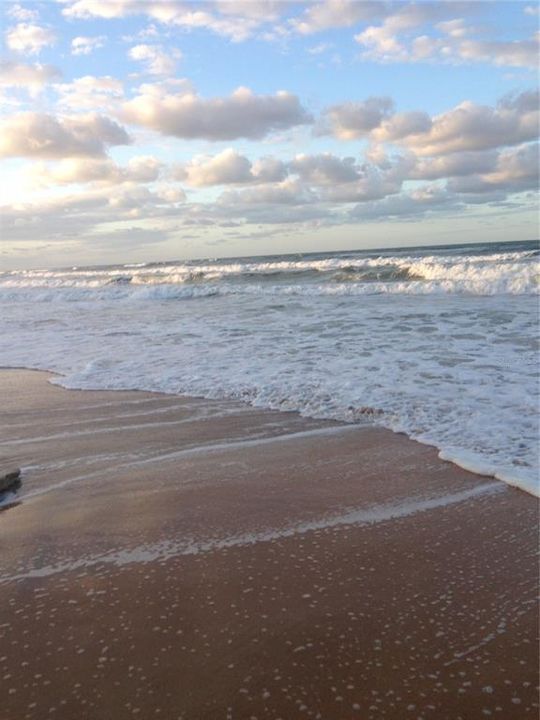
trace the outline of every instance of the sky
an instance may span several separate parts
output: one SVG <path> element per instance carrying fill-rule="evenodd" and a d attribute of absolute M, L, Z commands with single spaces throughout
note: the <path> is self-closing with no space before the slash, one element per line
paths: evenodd
<path fill-rule="evenodd" d="M 2 59 L 0 71 L 2 185 L 0 243 L 0 268 L 8 269 L 437 244 L 532 239 L 538 237 L 538 4 L 531 2 L 448 1 L 438 2 L 219 0 L 193 2 L 172 0 L 53 0 L 15 3 L 2 1 Z"/>

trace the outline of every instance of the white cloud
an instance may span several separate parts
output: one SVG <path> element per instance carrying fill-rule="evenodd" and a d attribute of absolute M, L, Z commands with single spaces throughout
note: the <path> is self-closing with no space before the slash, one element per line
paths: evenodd
<path fill-rule="evenodd" d="M 158 161 L 154 156 L 134 156 L 128 161 L 127 168 L 123 171 L 127 180 L 146 183 L 154 181 L 158 179 L 162 163 Z"/>
<path fill-rule="evenodd" d="M 157 27 L 154 23 L 150 23 L 148 26 L 142 29 L 133 35 L 123 35 L 122 40 L 129 43 L 140 40 L 155 39 L 159 37 L 159 31 Z"/>
<path fill-rule="evenodd" d="M 158 75 L 166 75 L 174 73 L 176 67 L 176 63 L 182 56 L 181 52 L 176 49 L 164 50 L 161 46 L 144 44 L 140 44 L 131 48 L 129 52 L 129 56 L 132 60 L 145 62 L 146 66 L 146 71 L 151 74 Z"/>
<path fill-rule="evenodd" d="M 74 55 L 90 55 L 94 50 L 102 48 L 106 39 L 105 36 L 97 36 L 93 37 L 77 36 L 71 42 L 71 53 Z"/>
<path fill-rule="evenodd" d="M 161 85 L 147 85 L 142 87 L 139 95 L 122 106 L 122 116 L 127 122 L 151 128 L 163 134 L 189 139 L 200 138 L 211 140 L 229 140 L 239 138 L 260 138 L 274 131 L 287 129 L 298 125 L 310 123 L 311 118 L 295 95 L 284 91 L 279 92 L 274 95 L 256 95 L 247 88 L 238 88 L 228 97 L 222 98 L 204 99 L 189 91 L 177 94 L 168 94 Z"/>
<path fill-rule="evenodd" d="M 372 97 L 360 102 L 349 102 L 333 106 L 324 111 L 323 120 L 317 131 L 321 134 L 332 134 L 340 139 L 347 140 L 354 139 L 366 136 L 369 132 L 380 125 L 384 118 L 389 117 L 393 109 L 393 101 L 387 97 Z"/>
<path fill-rule="evenodd" d="M 399 61 L 406 61 L 412 58 L 412 54 L 401 39 L 403 33 L 407 34 L 413 29 L 434 21 L 448 16 L 449 12 L 453 12 L 455 3 L 435 3 L 427 2 L 422 4 L 406 3 L 399 5 L 400 9 L 387 17 L 380 26 L 369 26 L 361 32 L 355 36 L 355 40 L 365 48 L 363 57 L 380 62 Z M 420 52 L 425 53 L 426 49 L 422 47 Z"/>
<path fill-rule="evenodd" d="M 450 20 L 441 22 L 436 25 L 436 28 L 448 36 L 456 38 L 461 38 L 471 33 L 471 28 L 462 17 Z"/>
<path fill-rule="evenodd" d="M 268 157 L 261 158 L 253 163 L 231 147 L 214 156 L 196 156 L 189 164 L 175 166 L 173 174 L 176 179 L 185 180 L 189 185 L 197 187 L 228 184 L 251 184 L 275 182 L 285 179 L 287 172 L 285 164 L 276 158 Z"/>
<path fill-rule="evenodd" d="M 287 178 L 281 182 L 257 186 L 244 189 L 240 191 L 225 191 L 221 196 L 219 201 L 221 205 L 234 207 L 237 203 L 254 206 L 259 205 L 298 205 L 309 204 L 317 199 L 317 195 L 297 179 L 291 178 Z"/>
<path fill-rule="evenodd" d="M 69 108 L 71 110 L 112 110 L 123 97 L 123 86 L 121 81 L 110 76 L 97 77 L 93 76 L 83 76 L 70 83 L 55 84 L 55 89 L 59 96 L 58 102 L 60 106 Z"/>
<path fill-rule="evenodd" d="M 35 64 L 31 65 L 6 61 L 0 63 L 0 86 L 7 87 L 20 87 L 29 89 L 33 93 L 39 91 L 47 84 L 53 80 L 61 76 L 60 71 L 55 67 L 51 65 Z"/>
<path fill-rule="evenodd" d="M 262 157 L 255 161 L 252 168 L 252 174 L 256 182 L 266 183 L 273 182 L 278 182 L 284 180 L 287 175 L 287 171 L 286 164 L 282 161 L 276 158 L 270 157 Z"/>
<path fill-rule="evenodd" d="M 308 53 L 312 55 L 318 55 L 322 54 L 332 48 L 334 46 L 330 43 L 326 42 L 322 42 L 308 49 Z"/>
<path fill-rule="evenodd" d="M 214 0 L 213 4 L 218 11 L 225 15 L 244 16 L 256 20 L 268 22 L 277 20 L 285 9 L 294 4 L 289 0 Z"/>
<path fill-rule="evenodd" d="M 134 0 L 59 0 L 65 4 L 62 14 L 69 18 L 89 19 L 93 17 L 98 17 L 106 19 L 111 19 L 124 17 L 130 14 L 136 14 L 138 3 Z M 142 8 L 149 3 L 142 2 L 140 4 Z"/>
<path fill-rule="evenodd" d="M 459 176 L 464 176 L 491 171 L 496 167 L 498 155 L 496 150 L 457 152 L 452 154 L 419 159 L 409 177 L 416 179 L 433 180 Z"/>
<path fill-rule="evenodd" d="M 398 37 L 384 25 L 379 27 L 371 26 L 355 36 L 355 40 L 360 44 L 366 48 L 363 57 L 372 60 L 377 60 L 383 62 L 390 60 L 405 60 L 407 54 L 404 46 L 399 42 Z"/>
<path fill-rule="evenodd" d="M 432 120 L 427 113 L 420 111 L 409 111 L 411 112 L 397 113 L 388 118 L 381 121 L 379 127 L 372 129 L 371 138 L 377 142 L 402 140 L 412 135 L 429 132 L 432 127 Z"/>
<path fill-rule="evenodd" d="M 150 183 L 158 179 L 162 165 L 154 156 L 134 156 L 125 167 L 118 166 L 110 158 L 102 157 L 80 157 L 66 158 L 52 164 L 43 162 L 33 163 L 28 170 L 29 176 L 33 183 L 42 186 L 48 186 L 92 183 L 96 185 L 104 184 L 139 183 Z"/>
<path fill-rule="evenodd" d="M 355 36 L 355 41 L 363 47 L 362 58 L 383 63 L 401 62 L 440 62 L 447 63 L 482 62 L 511 67 L 537 67 L 539 46 L 537 36 L 524 40 L 504 41 L 485 39 L 475 39 L 470 37 L 476 30 L 462 18 L 454 18 L 436 23 L 433 27 L 442 35 L 426 34 L 418 35 L 414 32 L 417 28 L 455 11 L 457 3 L 446 3 L 404 4 L 400 11 L 387 17 L 381 25 L 368 27 Z"/>
<path fill-rule="evenodd" d="M 234 207 L 235 203 L 240 203 L 243 207 L 260 205 L 268 208 L 272 205 L 303 205 L 318 202 L 324 204 L 335 204 L 365 202 L 399 192 L 403 183 L 417 160 L 412 156 L 399 156 L 388 158 L 378 167 L 369 163 L 358 164 L 350 157 L 340 158 L 328 153 L 315 155 L 299 154 L 287 163 L 282 163 L 281 172 L 289 172 L 288 177 L 282 177 L 272 182 L 260 183 L 260 179 L 251 170 L 246 157 L 240 171 L 236 173 L 235 181 L 247 184 L 258 183 L 257 187 L 247 188 L 240 191 L 225 191 L 219 200 L 222 205 Z"/>
<path fill-rule="evenodd" d="M 39 54 L 43 48 L 52 45 L 56 42 L 56 37 L 53 31 L 48 28 L 32 24 L 24 23 L 20 23 L 6 31 L 6 42 L 8 47 L 12 50 L 19 52 L 31 54 Z"/>
<path fill-rule="evenodd" d="M 405 140 L 405 144 L 420 156 L 430 156 L 446 154 L 461 151 L 473 151 L 508 145 L 514 145 L 538 137 L 538 112 L 537 108 L 524 110 L 530 97 L 530 93 L 524 93 L 511 100 L 506 101 L 495 108 L 479 105 L 467 100 L 449 111 L 433 117 L 429 131 L 410 135 Z"/>
<path fill-rule="evenodd" d="M 334 28 L 349 27 L 362 21 L 372 21 L 385 14 L 385 8 L 383 3 L 366 1 L 360 2 L 356 0 L 327 0 L 323 2 L 310 3 L 300 16 L 289 21 L 291 27 L 300 34 L 307 35 Z"/>
<path fill-rule="evenodd" d="M 414 190 L 407 193 L 396 194 L 376 200 L 358 204 L 350 211 L 350 216 L 353 221 L 370 220 L 379 220 L 386 221 L 394 219 L 409 218 L 418 219 L 427 214 L 437 212 L 462 210 L 466 204 L 453 194 L 437 185 L 433 185 Z"/>
<path fill-rule="evenodd" d="M 477 170 L 476 174 L 450 180 L 448 186 L 451 191 L 470 194 L 492 192 L 496 190 L 502 190 L 506 193 L 519 192 L 538 189 L 539 175 L 539 149 L 538 144 L 529 144 L 520 147 L 508 149 L 500 152 L 497 158 L 495 167 L 483 173 Z"/>
<path fill-rule="evenodd" d="M 90 244 L 95 240 L 97 234 L 111 233 L 128 223 L 131 234 L 136 229 L 142 236 L 138 243 L 148 234 L 152 238 L 159 229 L 160 218 L 177 218 L 186 199 L 181 189 L 159 188 L 152 190 L 127 184 L 115 188 L 110 186 L 74 191 L 60 198 L 55 197 L 44 201 L 22 205 L 15 208 L 5 207 L 0 209 L 3 221 L 3 230 L 12 242 L 31 241 L 38 237 L 45 241 L 58 242 L 73 241 L 76 237 L 76 242 Z M 114 222 L 114 230 L 109 226 Z M 150 229 L 147 221 L 151 221 Z"/>
<path fill-rule="evenodd" d="M 302 181 L 319 186 L 324 185 L 332 185 L 352 182 L 360 178 L 359 168 L 356 166 L 354 158 L 350 157 L 343 158 L 339 158 L 329 153 L 314 155 L 300 154 L 295 157 L 289 165 L 291 171 L 299 175 Z"/>
<path fill-rule="evenodd" d="M 31 9 L 27 7 L 23 7 L 20 3 L 16 3 L 8 8 L 7 13 L 9 16 L 14 18 L 22 22 L 27 21 L 33 21 L 38 19 L 39 13 L 35 10 Z"/>
<path fill-rule="evenodd" d="M 384 160 L 379 156 L 378 163 L 374 164 L 367 162 L 358 167 L 358 177 L 352 182 L 345 182 L 330 184 L 324 190 L 322 196 L 324 200 L 333 202 L 346 203 L 360 202 L 364 203 L 398 193 L 401 189 L 404 181 L 409 177 L 410 173 L 416 162 L 415 157 L 409 154 L 392 156 L 385 155 Z"/>
<path fill-rule="evenodd" d="M 489 41 L 467 40 L 460 43 L 457 49 L 457 53 L 461 59 L 492 63 L 498 66 L 521 67 L 537 68 L 540 47 L 538 35 L 529 40 L 503 41 Z"/>
<path fill-rule="evenodd" d="M 105 157 L 82 157 L 65 159 L 55 163 L 33 163 L 31 170 L 36 180 L 46 184 L 87 185 L 61 197 L 55 196 L 3 212 L 4 232 L 14 241 L 31 239 L 39 229 L 41 238 L 57 241 L 75 236 L 84 240 L 108 232 L 112 222 L 116 228 L 129 222 L 132 229 L 139 228 L 143 238 L 143 228 L 170 228 L 173 221 L 185 227 L 236 227 L 250 225 L 321 223 L 339 224 L 369 220 L 416 219 L 427 214 L 462 211 L 469 205 L 504 200 L 507 194 L 533 187 L 537 181 L 538 151 L 535 146 L 523 146 L 494 154 L 490 152 L 443 158 L 447 169 L 463 173 L 445 187 L 441 183 L 424 185 L 403 192 L 403 180 L 413 179 L 423 167 L 425 177 L 437 175 L 436 169 L 425 164 L 440 158 L 417 161 L 413 154 L 388 156 L 382 148 L 372 148 L 367 162 L 355 163 L 352 158 L 340 158 L 328 154 L 295 156 L 288 164 L 271 157 L 252 162 L 232 149 L 211 158 L 197 157 L 183 169 L 182 176 L 194 185 L 246 183 L 247 187 L 223 192 L 215 202 L 187 202 L 183 190 L 170 181 L 147 188 L 144 183 L 155 183 L 163 166 L 154 157 L 140 157 L 121 168 Z M 254 168 L 274 168 L 274 178 L 288 171 L 288 177 L 262 183 Z"/>
<path fill-rule="evenodd" d="M 318 132 L 331 134 L 340 139 L 347 140 L 366 137 L 377 143 L 390 142 L 404 145 L 420 156 L 433 156 L 465 151 L 473 151 L 517 144 L 538 138 L 539 117 L 537 92 L 524 92 L 515 96 L 503 98 L 496 107 L 478 105 L 470 101 L 465 101 L 448 111 L 431 118 L 425 112 L 417 111 L 392 114 L 393 102 L 388 98 L 371 98 L 362 102 L 352 102 L 334 106 L 324 112 L 325 122 Z"/>
<path fill-rule="evenodd" d="M 223 184 L 248 183 L 252 180 L 252 164 L 246 157 L 241 155 L 233 149 L 229 148 L 213 157 L 200 156 L 195 158 L 188 164 L 178 170 L 178 179 L 185 179 L 191 186 L 207 186 Z"/>
<path fill-rule="evenodd" d="M 498 103 L 498 107 L 506 111 L 512 111 L 523 114 L 534 113 L 538 111 L 540 103 L 540 91 L 538 89 L 515 93 L 511 93 L 504 96 Z"/>
<path fill-rule="evenodd" d="M 94 113 L 85 115 L 58 118 L 48 114 L 33 112 L 21 112 L 13 115 L 3 120 L 1 127 L 0 142 L 0 156 L 5 157 L 22 156 L 40 158 L 58 158 L 74 156 L 99 156 L 104 154 L 107 146 L 128 144 L 131 140 L 124 129 L 109 118 Z"/>
<path fill-rule="evenodd" d="M 107 19 L 120 18 L 132 15 L 144 15 L 153 21 L 189 30 L 198 29 L 206 29 L 235 41 L 243 41 L 250 37 L 263 24 L 273 20 L 278 16 L 278 11 L 287 5 L 276 2 L 222 2 L 189 4 L 172 0 L 67 0 L 62 12 L 66 17 L 85 19 L 96 17 Z"/>

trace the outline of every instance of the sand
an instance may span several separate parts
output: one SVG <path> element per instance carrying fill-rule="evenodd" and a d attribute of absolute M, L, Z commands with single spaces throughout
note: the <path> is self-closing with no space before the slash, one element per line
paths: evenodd
<path fill-rule="evenodd" d="M 23 466 L 23 486 L 16 505 L 0 513 L 0 675 L 2 683 L 1 719 L 120 720 L 133 717 L 195 720 L 398 719 L 538 718 L 537 501 L 527 494 L 438 459 L 436 450 L 385 430 L 304 419 L 295 414 L 256 410 L 241 404 L 134 392 L 70 391 L 50 384 L 48 374 L 21 370 L 0 371 L 0 461 Z"/>

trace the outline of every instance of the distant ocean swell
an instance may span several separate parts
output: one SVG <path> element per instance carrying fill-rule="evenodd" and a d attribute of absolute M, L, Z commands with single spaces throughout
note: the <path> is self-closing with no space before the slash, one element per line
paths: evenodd
<path fill-rule="evenodd" d="M 537 493 L 538 484 L 538 246 L 534 243 L 509 243 L 455 248 L 216 260 L 11 272 L 0 274 L 1 364 L 51 369 L 62 374 L 61 385 L 84 388 L 139 389 L 246 400 L 257 406 L 299 411 L 305 415 L 376 423 L 437 446 L 445 458 Z"/>

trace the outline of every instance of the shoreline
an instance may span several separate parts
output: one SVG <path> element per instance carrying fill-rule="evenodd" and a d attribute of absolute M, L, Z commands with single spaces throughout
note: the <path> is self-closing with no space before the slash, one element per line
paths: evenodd
<path fill-rule="evenodd" d="M 537 717 L 538 621 L 537 504 L 533 496 L 441 460 L 434 449 L 386 429 L 304 418 L 295 413 L 256 409 L 238 401 L 206 400 L 139 391 L 68 390 L 50 382 L 43 370 L 1 370 L 0 393 L 5 400 L 0 411 L 0 456 L 14 458 L 24 468 L 20 504 L 0 513 L 3 565 L 0 575 L 0 668 L 6 684 L 2 720 L 41 720 L 44 716 L 109 720 L 158 717 L 192 720 L 322 717 L 326 720 L 420 717 L 426 720 L 476 720 L 491 715 L 513 720 Z"/>
<path fill-rule="evenodd" d="M 536 487 L 530 487 L 525 480 L 508 476 L 487 463 L 467 456 L 467 451 L 451 452 L 440 447 L 434 442 L 417 438 L 402 430 L 395 430 L 390 427 L 373 424 L 369 426 L 400 435 L 404 435 L 411 441 L 433 448 L 437 451 L 439 459 L 451 463 L 457 467 L 473 474 L 492 478 L 504 483 L 508 486 L 524 492 L 536 498 L 540 498 L 540 485 L 537 481 Z M 338 419 L 304 416 L 299 410 L 281 410 L 274 408 L 259 407 L 246 400 L 241 400 L 234 398 L 216 398 L 203 395 L 196 395 L 168 393 L 164 391 L 135 388 L 109 389 L 72 387 L 63 385 L 59 382 L 53 384 L 66 390 L 84 392 L 134 392 L 149 393 L 159 396 L 183 398 L 187 400 L 191 399 L 229 402 L 234 403 L 239 402 L 247 406 L 263 412 L 267 411 L 285 413 L 294 413 L 300 416 L 319 421 L 340 424 L 338 425 L 364 427 L 368 422 L 362 423 L 357 420 L 349 422 L 345 420 Z M 44 373 L 57 378 L 65 378 L 65 374 L 53 370 L 20 366 L 0 366 L 0 372 L 7 370 L 15 370 Z M 367 416 L 372 413 L 368 412 Z"/>

